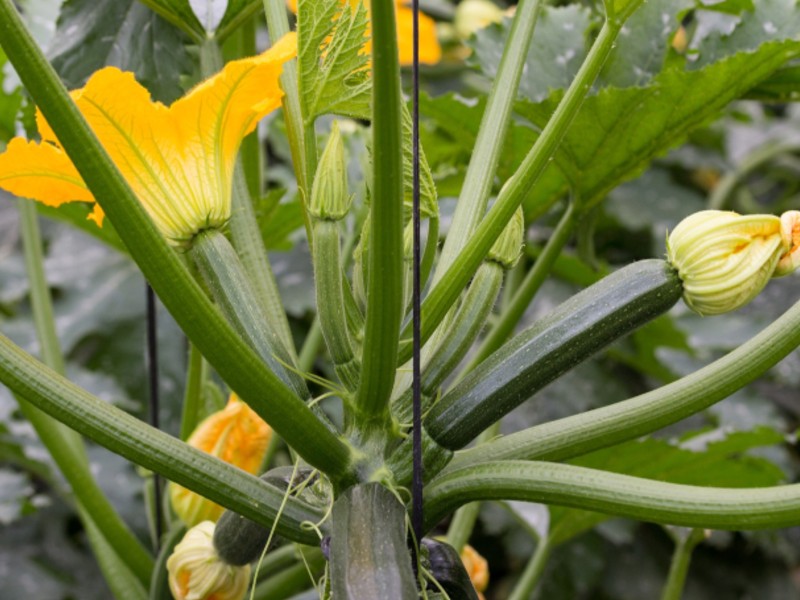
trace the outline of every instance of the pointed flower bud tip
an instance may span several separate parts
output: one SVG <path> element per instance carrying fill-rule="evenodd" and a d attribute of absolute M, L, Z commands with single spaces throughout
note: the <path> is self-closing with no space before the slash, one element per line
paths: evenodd
<path fill-rule="evenodd" d="M 252 474 L 257 472 L 265 455 L 271 435 L 271 429 L 249 406 L 232 394 L 226 407 L 208 417 L 198 425 L 187 441 L 188 444 Z M 202 496 L 175 483 L 169 485 L 169 494 L 172 507 L 176 514 L 187 526 L 193 526 L 202 521 L 217 521 L 223 512 L 222 507 Z"/>
<path fill-rule="evenodd" d="M 345 217 L 350 209 L 351 197 L 348 192 L 347 170 L 344 147 L 338 124 L 335 120 L 325 149 L 322 154 L 312 188 L 309 211 L 314 218 L 328 220 L 339 220 Z"/>
<path fill-rule="evenodd" d="M 492 247 L 487 255 L 487 259 L 498 263 L 506 269 L 512 268 L 516 263 L 520 257 L 524 241 L 525 226 L 523 208 L 518 208 L 505 228 Z"/>
<path fill-rule="evenodd" d="M 702 315 L 720 314 L 738 309 L 756 297 L 773 275 L 781 257 L 787 250 L 781 231 L 781 218 L 771 215 L 740 215 L 733 212 L 708 210 L 696 213 L 683 220 L 670 234 L 667 241 L 668 261 L 677 269 L 684 286 L 684 300 L 696 312 Z"/>
<path fill-rule="evenodd" d="M 175 600 L 241 600 L 246 594 L 250 577 L 250 565 L 239 567 L 227 564 L 220 559 L 213 545 L 213 536 L 215 524 L 209 521 L 205 521 L 188 530 L 181 542 L 177 544 L 172 554 L 167 561 L 167 565 L 169 586 Z"/>

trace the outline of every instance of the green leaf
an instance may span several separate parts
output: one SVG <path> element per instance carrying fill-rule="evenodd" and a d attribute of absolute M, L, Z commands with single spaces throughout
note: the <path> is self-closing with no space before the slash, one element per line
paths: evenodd
<path fill-rule="evenodd" d="M 181 29 L 191 37 L 196 42 L 202 42 L 206 36 L 206 32 L 192 8 L 188 0 L 140 0 L 140 2 L 159 14 L 165 19 Z"/>
<path fill-rule="evenodd" d="M 707 65 L 740 52 L 751 52 L 757 49 L 763 44 L 774 40 L 791 39 L 797 40 L 800 33 L 800 13 L 797 8 L 797 0 L 754 0 L 754 12 L 744 12 L 732 33 L 716 32 L 702 39 L 698 60 L 689 64 L 690 68 L 699 69 Z"/>
<path fill-rule="evenodd" d="M 293 232 L 303 227 L 303 210 L 298 196 L 287 202 L 280 202 L 287 190 L 278 188 L 270 191 L 267 195 L 257 200 L 255 204 L 256 213 L 265 247 L 269 250 L 281 250 L 286 251 L 291 250 L 293 244 L 289 237 Z"/>
<path fill-rule="evenodd" d="M 15 135 L 16 131 L 16 118 L 22 104 L 22 95 L 20 89 L 15 86 L 7 92 L 4 84 L 6 78 L 4 68 L 6 61 L 5 53 L 0 49 L 0 149 L 4 148 L 5 143 Z"/>
<path fill-rule="evenodd" d="M 739 53 L 699 70 L 669 69 L 654 77 L 647 86 L 639 88 L 605 88 L 587 99 L 564 139 L 554 162 L 545 172 L 524 205 L 529 218 L 543 213 L 557 198 L 552 190 L 571 187 L 587 209 L 604 199 L 607 192 L 623 181 L 634 178 L 656 157 L 683 141 L 689 132 L 705 124 L 719 114 L 726 105 L 777 69 L 791 56 L 800 52 L 800 44 L 792 39 L 764 44 L 756 51 Z M 544 125 L 554 110 L 562 94 L 558 92 L 542 103 L 534 104 L 525 101 L 518 103 L 518 111 L 537 127 Z"/>
<path fill-rule="evenodd" d="M 545 100 L 552 90 L 566 88 L 574 77 L 587 54 L 587 30 L 594 20 L 589 9 L 576 4 L 562 7 L 542 7 L 520 82 L 519 95 L 535 101 Z M 479 65 L 484 74 L 492 81 L 496 77 L 501 58 L 511 27 L 511 21 L 507 20 L 502 23 L 479 30 L 471 43 L 474 52 L 472 62 Z"/>
<path fill-rule="evenodd" d="M 672 39 L 684 15 L 695 4 L 694 0 L 649 0 L 632 15 L 620 32 L 615 51 L 606 65 L 599 81 L 599 87 L 606 85 L 625 87 L 644 84 L 661 71 Z"/>
<path fill-rule="evenodd" d="M 773 429 L 762 427 L 751 431 L 729 433 L 718 430 L 687 436 L 677 444 L 658 439 L 649 439 L 631 442 L 597 451 L 569 462 L 576 465 L 675 483 L 716 487 L 765 487 L 781 483 L 785 478 L 784 473 L 771 462 L 745 453 L 752 449 L 786 442 L 784 436 Z M 554 506 L 550 508 L 550 540 L 556 544 L 561 544 L 607 519 L 606 515 L 592 512 Z"/>
<path fill-rule="evenodd" d="M 148 88 L 156 100 L 168 103 L 184 94 L 179 82 L 180 76 L 192 71 L 192 62 L 185 50 L 186 38 L 175 27 L 135 0 L 68 0 L 62 8 L 49 58 L 69 90 L 81 87 L 92 73 L 108 64 L 135 73 L 138 81 Z"/>
<path fill-rule="evenodd" d="M 351 9 L 348 4 L 343 5 L 337 0 L 300 0 L 298 4 L 298 44 L 299 50 L 298 65 L 300 94 L 304 116 L 308 124 L 322 114 L 334 113 L 357 118 L 370 118 L 371 82 L 369 76 L 368 55 L 361 52 L 366 41 L 367 15 L 363 2 Z"/>

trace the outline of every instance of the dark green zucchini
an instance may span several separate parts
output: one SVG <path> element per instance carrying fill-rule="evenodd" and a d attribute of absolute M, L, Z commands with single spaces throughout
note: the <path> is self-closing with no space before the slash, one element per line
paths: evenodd
<path fill-rule="evenodd" d="M 665 260 L 652 259 L 636 262 L 617 271 L 569 299 L 548 315 L 504 345 L 466 376 L 433 407 L 424 420 L 424 426 L 428 433 L 440 446 L 452 450 L 462 448 L 484 430 L 549 383 L 576 365 L 616 340 L 670 309 L 681 297 L 683 289 L 677 273 Z"/>
<path fill-rule="evenodd" d="M 445 542 L 423 537 L 422 543 L 424 550 L 422 554 L 424 564 L 451 600 L 478 600 L 478 595 L 467 572 L 459 554 L 453 547 Z M 438 587 L 431 582 L 427 589 L 434 593 Z"/>
<path fill-rule="evenodd" d="M 213 543 L 218 554 L 223 561 L 231 565 L 240 566 L 246 565 L 259 558 L 269 538 L 270 529 L 246 518 L 231 510 L 225 510 L 216 525 L 213 538 Z M 286 490 L 292 481 L 293 467 L 279 467 L 262 475 L 260 479 Z M 297 484 L 310 474 L 310 470 L 304 470 L 297 473 L 293 483 Z M 273 535 L 273 548 L 283 541 Z"/>

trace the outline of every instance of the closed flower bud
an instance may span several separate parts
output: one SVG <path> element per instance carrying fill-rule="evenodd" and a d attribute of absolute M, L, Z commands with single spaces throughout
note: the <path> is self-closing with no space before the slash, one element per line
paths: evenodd
<path fill-rule="evenodd" d="M 487 259 L 498 263 L 506 269 L 512 268 L 516 263 L 520 256 L 524 241 L 525 226 L 522 208 L 518 208 L 505 228 L 497 239 L 487 255 Z"/>
<path fill-rule="evenodd" d="M 250 565 L 240 566 L 229 565 L 221 560 L 213 545 L 214 522 L 204 521 L 187 531 L 183 539 L 175 548 L 167 563 L 169 586 L 175 600 L 241 600 L 246 594 L 250 577 Z"/>
<path fill-rule="evenodd" d="M 455 20 L 455 29 L 460 38 L 466 40 L 480 29 L 485 27 L 492 23 L 499 23 L 504 15 L 503 11 L 495 4 L 488 0 L 465 0 L 457 5 Z"/>
<path fill-rule="evenodd" d="M 252 474 L 256 474 L 263 460 L 271 435 L 271 428 L 246 404 L 232 394 L 226 407 L 208 417 L 198 425 L 187 441 L 188 444 Z M 193 526 L 203 521 L 216 521 L 225 509 L 195 492 L 171 482 L 169 491 L 170 499 L 173 509 L 179 518 L 189 527 Z"/>
<path fill-rule="evenodd" d="M 684 286 L 684 299 L 693 310 L 702 315 L 719 314 L 737 309 L 751 301 L 764 287 L 774 273 L 781 258 L 787 251 L 787 244 L 783 241 L 781 219 L 771 215 L 742 215 L 732 212 L 708 210 L 695 213 L 678 224 L 667 240 L 668 261 L 677 269 Z"/>
<path fill-rule="evenodd" d="M 326 147 L 322 154 L 312 188 L 309 211 L 315 218 L 327 220 L 339 220 L 345 217 L 350 209 L 351 197 L 348 191 L 348 183 L 344 147 L 340 133 L 338 123 L 334 121 Z"/>
<path fill-rule="evenodd" d="M 781 231 L 784 247 L 784 252 L 779 261 L 775 271 L 774 277 L 781 277 L 789 274 L 800 268 L 800 211 L 795 210 L 785 212 L 781 217 Z"/>
<path fill-rule="evenodd" d="M 487 589 L 489 581 L 489 574 L 488 563 L 471 545 L 465 545 L 461 553 L 461 559 L 473 585 L 480 598 L 483 599 L 483 592 Z"/>

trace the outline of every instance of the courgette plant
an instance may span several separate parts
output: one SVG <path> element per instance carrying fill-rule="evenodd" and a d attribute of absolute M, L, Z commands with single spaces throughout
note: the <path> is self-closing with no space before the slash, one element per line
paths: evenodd
<path fill-rule="evenodd" d="M 229 82 L 274 59 L 281 67 L 282 107 L 315 275 L 317 319 L 301 352 L 297 351 L 256 222 L 250 195 L 259 193 L 259 148 L 247 147 L 239 166 L 214 155 L 214 147 L 193 147 L 209 161 L 220 159 L 221 193 L 234 207 L 197 209 L 192 182 L 163 193 L 188 197 L 172 217 L 131 190 L 138 169 L 123 166 L 86 122 L 90 92 L 70 97 L 21 21 L 11 0 L 0 0 L 0 44 L 47 122 L 39 131 L 75 167 L 82 200 L 95 200 L 132 258 L 193 344 L 188 381 L 197 388 L 207 361 L 231 389 L 271 426 L 297 457 L 294 467 L 253 476 L 152 427 L 95 397 L 64 377 L 41 260 L 35 209 L 20 201 L 42 363 L 0 336 L 0 380 L 11 390 L 63 472 L 110 587 L 117 598 L 166 598 L 168 558 L 184 534 L 178 526 L 166 536 L 161 554 L 155 558 L 130 531 L 92 479 L 80 434 L 226 508 L 216 527 L 190 534 L 213 545 L 225 596 L 240 598 L 250 583 L 231 574 L 266 553 L 264 571 L 281 568 L 285 579 L 267 577 L 254 587 L 256 598 L 284 597 L 296 579 L 325 574 L 318 592 L 324 598 L 477 598 L 458 557 L 473 527 L 477 500 L 523 500 L 690 528 L 694 532 L 680 543 L 665 597 L 680 597 L 687 558 L 702 529 L 757 529 L 800 525 L 800 484 L 746 489 L 677 484 L 564 462 L 639 438 L 705 409 L 757 378 L 800 345 L 800 302 L 740 348 L 694 373 L 632 399 L 497 438 L 499 420 L 568 370 L 673 307 L 683 296 L 707 313 L 751 299 L 782 263 L 783 275 L 797 265 L 798 220 L 765 217 L 756 238 L 769 240 L 763 261 L 734 267 L 711 286 L 695 285 L 693 265 L 674 256 L 687 237 L 709 255 L 738 253 L 751 238 L 739 236 L 733 246 L 713 246 L 728 222 L 673 241 L 669 258 L 638 261 L 598 281 L 514 337 L 512 331 L 573 234 L 587 223 L 605 192 L 733 99 L 774 73 L 800 51 L 797 30 L 708 66 L 709 83 L 727 91 L 689 117 L 649 128 L 630 156 L 609 155 L 605 164 L 582 164 L 581 127 L 602 112 L 607 97 L 592 90 L 630 29 L 653 17 L 639 0 L 603 0 L 603 16 L 584 61 L 557 102 L 545 107 L 516 102 L 544 2 L 521 0 L 507 28 L 506 39 L 446 240 L 439 252 L 439 218 L 435 184 L 423 152 L 419 159 L 422 214 L 427 231 L 420 267 L 425 288 L 420 317 L 424 539 L 414 539 L 408 527 L 412 470 L 410 361 L 412 357 L 410 215 L 412 187 L 411 115 L 403 97 L 396 18 L 402 2 L 371 0 L 370 6 L 333 0 L 298 0 L 295 44 L 283 0 L 262 2 L 275 53 L 254 63 L 230 63 L 219 80 Z M 145 4 L 184 31 L 199 49 L 201 75 L 208 78 L 223 69 L 221 43 L 263 6 L 259 2 L 231 1 L 218 24 L 201 23 L 186 0 L 145 0 Z M 557 207 L 565 189 L 572 190 L 557 226 L 491 331 L 464 365 L 521 250 L 526 223 Z M 327 115 L 370 122 L 366 199 L 353 201 L 340 125 Z M 514 125 L 515 111 L 533 125 L 537 135 L 490 205 L 506 136 Z M 529 597 L 554 539 L 543 539 L 513 598 Z M 311 393 L 320 386 L 339 401 L 342 419 L 332 421 Z M 308 373 L 322 343 L 331 362 L 331 381 Z M 432 529 L 455 512 L 446 541 L 433 539 Z M 187 406 L 182 438 L 197 425 L 196 406 Z M 218 119 L 219 153 L 228 149 L 224 119 Z M 556 165 L 565 184 L 546 192 Z"/>

